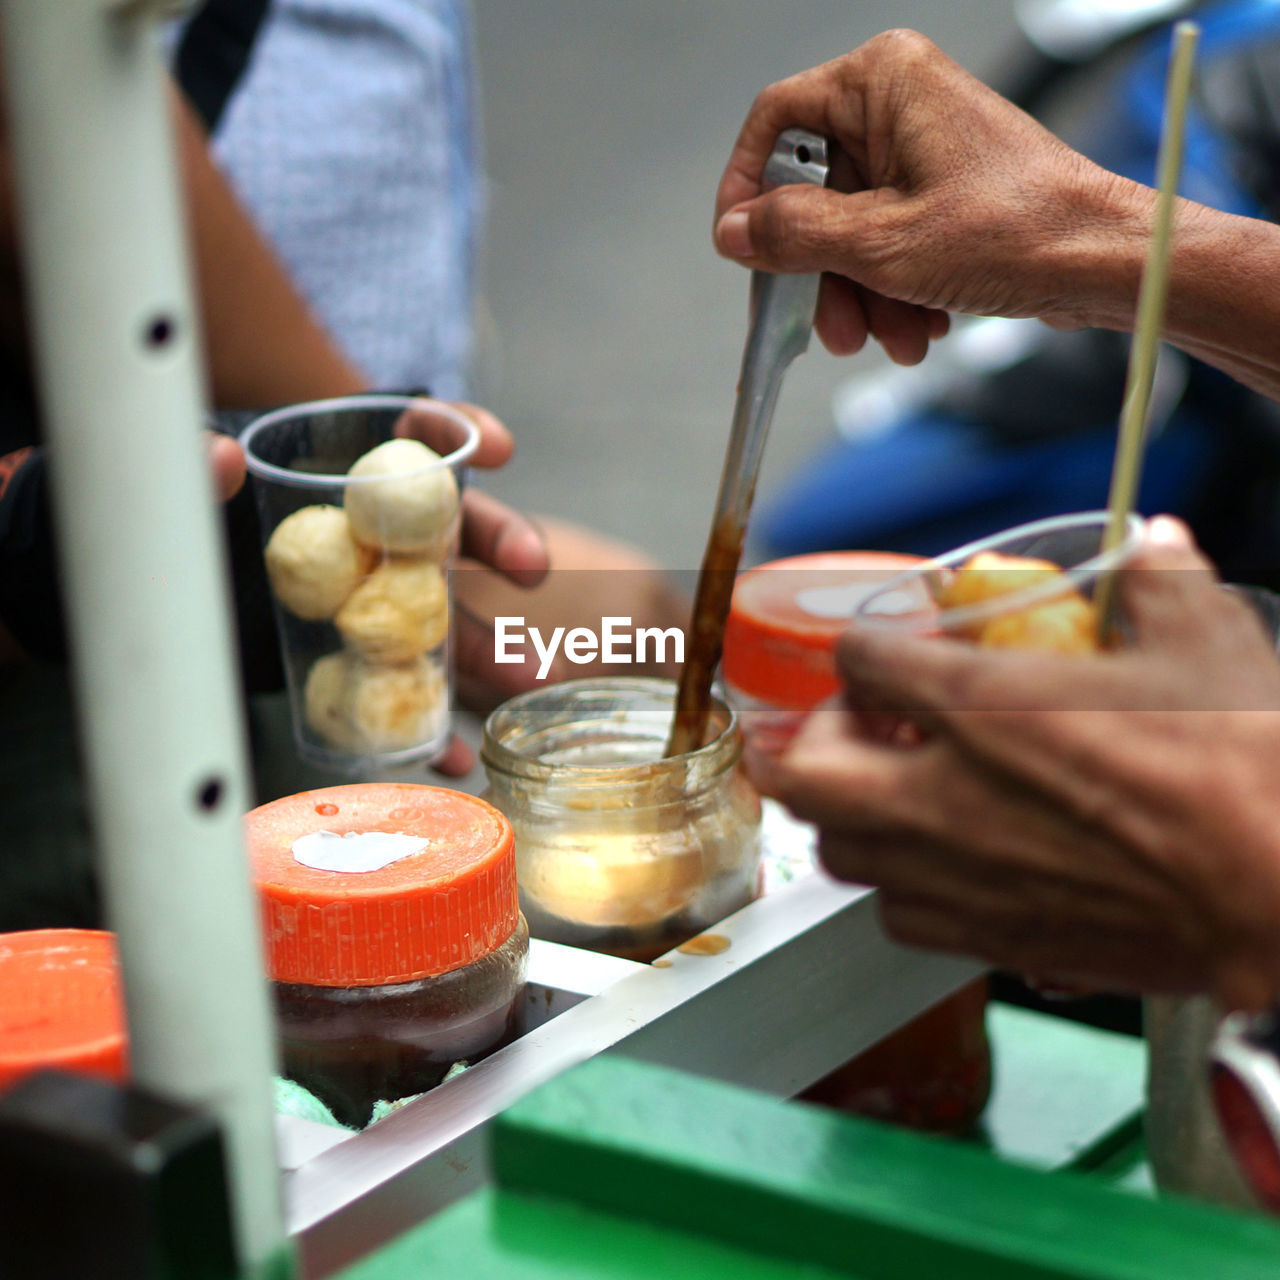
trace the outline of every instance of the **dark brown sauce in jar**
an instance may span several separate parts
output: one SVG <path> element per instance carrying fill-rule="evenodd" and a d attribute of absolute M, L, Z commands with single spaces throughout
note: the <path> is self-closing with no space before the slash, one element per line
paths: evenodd
<path fill-rule="evenodd" d="M 744 735 L 756 753 L 775 755 L 785 751 L 807 717 L 842 688 L 834 657 L 835 642 L 860 602 L 921 562 L 920 558 L 880 552 L 845 551 L 795 557 L 759 566 L 742 575 L 736 585 L 725 635 L 722 673 L 728 694 L 740 716 Z M 985 1028 L 986 983 L 974 983 L 937 1004 L 802 1093 L 804 1099 L 924 1131 L 963 1134 L 973 1129 L 987 1101 L 991 1080 L 991 1056 Z M 861 733 L 905 750 L 920 744 L 918 727 L 895 716 L 874 715 L 861 712 Z M 898 601 L 919 617 L 919 592 L 904 591 Z M 802 840 L 804 829 L 797 824 L 792 839 Z M 896 602 L 886 594 L 886 610 Z"/>
<path fill-rule="evenodd" d="M 263 910 L 264 938 L 275 1000 L 285 1074 L 314 1094 L 347 1126 L 367 1125 L 378 1100 L 394 1101 L 433 1088 L 456 1062 L 474 1062 L 517 1035 L 528 949 L 528 928 L 518 909 L 512 827 L 495 808 L 474 797 L 438 788 L 406 784 L 361 784 L 288 796 L 249 813 L 246 823 L 254 876 Z"/>
<path fill-rule="evenodd" d="M 521 983 L 512 982 L 514 974 L 523 974 L 523 958 L 529 942 L 524 920 L 500 951 L 453 972 L 406 983 L 372 987 L 338 988 L 276 982 L 273 986 L 285 1073 L 323 1101 L 340 1123 L 360 1129 L 369 1123 L 377 1100 L 398 1100 L 437 1086 L 457 1062 L 473 1063 L 513 1040 L 520 1033 Z"/>

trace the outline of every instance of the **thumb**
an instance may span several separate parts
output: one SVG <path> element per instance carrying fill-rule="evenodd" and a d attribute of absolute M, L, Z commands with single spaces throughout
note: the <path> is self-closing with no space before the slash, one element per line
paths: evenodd
<path fill-rule="evenodd" d="M 833 271 L 857 280 L 866 240 L 875 229 L 884 207 L 884 193 L 866 192 L 846 193 L 805 184 L 779 188 L 732 208 L 721 217 L 714 230 L 715 249 L 724 256 L 767 271 L 797 273 Z"/>
<path fill-rule="evenodd" d="M 234 438 L 210 431 L 206 431 L 206 446 L 218 500 L 225 502 L 234 497 L 243 484 L 245 476 L 245 460 L 242 448 Z"/>
<path fill-rule="evenodd" d="M 1163 515 L 1150 521 L 1136 554 L 1120 574 L 1119 589 L 1123 612 L 1133 627 L 1136 643 L 1159 645 L 1185 637 L 1198 620 L 1213 616 L 1212 609 L 1220 597 L 1218 579 L 1213 567 L 1196 546 L 1189 530 L 1181 521 Z"/>

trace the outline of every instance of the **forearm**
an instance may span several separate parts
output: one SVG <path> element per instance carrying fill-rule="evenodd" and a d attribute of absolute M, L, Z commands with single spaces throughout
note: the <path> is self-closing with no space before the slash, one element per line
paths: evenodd
<path fill-rule="evenodd" d="M 1280 400 L 1280 227 L 1258 220 L 1232 216 L 1199 206 L 1187 206 L 1175 244 L 1166 328 L 1169 341 L 1232 376 L 1243 384 L 1271 398 Z"/>
<path fill-rule="evenodd" d="M 1280 227 L 1264 221 L 1227 214 L 1187 201 L 1180 201 L 1176 211 L 1163 339 L 1268 397 L 1280 400 Z M 1073 319 L 1092 326 L 1127 331 L 1134 325 L 1141 274 L 1147 257 L 1155 193 L 1147 187 L 1114 178 L 1096 200 L 1104 209 L 1059 264 L 1064 290 L 1074 287 L 1084 304 Z"/>
<path fill-rule="evenodd" d="M 185 195 L 189 209 L 191 244 L 205 340 L 207 367 L 212 397 L 219 407 L 253 407 L 347 394 L 367 387 L 367 379 L 347 360 L 317 322 L 210 157 L 204 132 L 183 100 L 174 93 Z"/>

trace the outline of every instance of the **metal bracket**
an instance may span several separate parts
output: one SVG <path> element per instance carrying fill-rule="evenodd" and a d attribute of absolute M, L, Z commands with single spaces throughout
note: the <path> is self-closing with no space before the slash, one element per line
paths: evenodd
<path fill-rule="evenodd" d="M 289 1229 L 296 1235 L 308 1280 L 326 1278 L 483 1184 L 488 1178 L 487 1131 L 496 1116 L 542 1083 L 597 1054 L 617 1053 L 790 1097 L 976 976 L 981 969 L 967 961 L 906 949 L 890 942 L 880 929 L 873 890 L 836 884 L 816 872 L 743 909 L 713 929 L 730 940 L 730 948 L 713 957 L 670 952 L 662 965 L 642 965 L 535 940 L 530 951 L 530 1028 L 519 1040 L 370 1128 L 302 1161 L 285 1179 Z"/>

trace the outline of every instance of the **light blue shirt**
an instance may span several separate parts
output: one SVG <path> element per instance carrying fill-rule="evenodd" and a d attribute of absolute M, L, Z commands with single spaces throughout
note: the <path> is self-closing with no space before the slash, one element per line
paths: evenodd
<path fill-rule="evenodd" d="M 476 243 L 483 203 L 476 116 L 472 95 L 472 40 L 467 0 L 273 0 L 243 78 L 228 103 L 213 142 L 216 157 L 319 319 L 376 388 L 427 385 L 440 396 L 465 397 L 470 356 Z"/>

